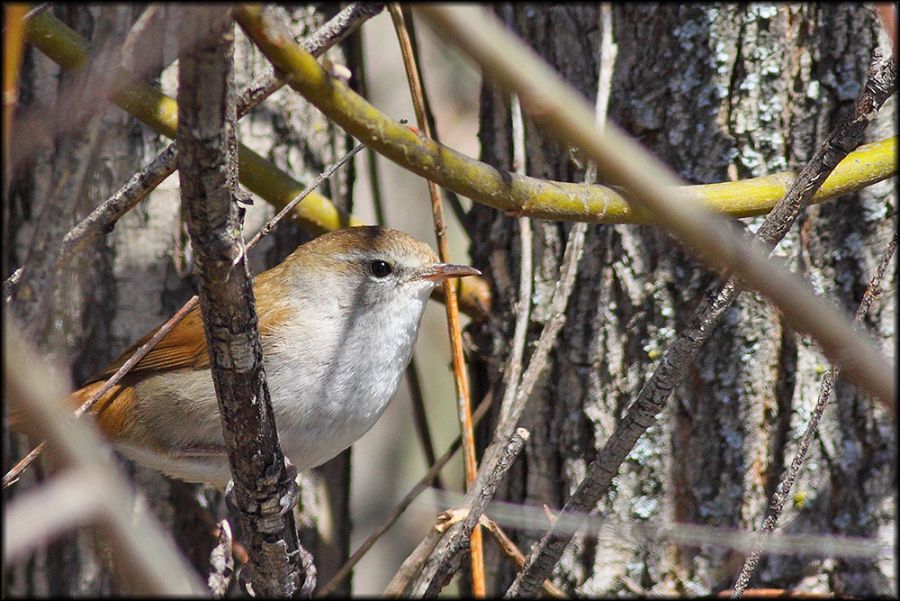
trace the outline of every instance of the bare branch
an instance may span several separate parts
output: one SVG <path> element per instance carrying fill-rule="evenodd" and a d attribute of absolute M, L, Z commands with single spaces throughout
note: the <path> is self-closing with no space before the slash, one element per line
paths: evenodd
<path fill-rule="evenodd" d="M 182 30 L 203 33 L 202 41 L 194 51 L 180 53 L 179 83 L 178 162 L 182 201 L 192 244 L 198 280 L 198 294 L 225 442 L 234 481 L 234 491 L 252 569 L 250 581 L 256 596 L 292 596 L 299 593 L 304 581 L 298 540 L 292 511 L 284 509 L 283 500 L 288 498 L 292 483 L 280 447 L 263 366 L 252 282 L 247 264 L 237 207 L 233 197 L 237 184 L 237 155 L 233 60 L 233 24 L 226 12 L 212 8 L 184 7 L 181 22 Z"/>
<path fill-rule="evenodd" d="M 437 595 L 455 570 L 461 553 L 466 547 L 471 534 L 487 505 L 492 499 L 497 487 L 528 439 L 529 433 L 523 428 L 518 428 L 502 449 L 490 456 L 486 454 L 479 475 L 486 474 L 484 478 L 478 478 L 466 494 L 463 509 L 466 513 L 465 519 L 453 526 L 440 541 L 411 587 L 411 595 L 417 597 L 433 597 Z"/>
<path fill-rule="evenodd" d="M 654 211 L 632 205 L 615 189 L 605 186 L 547 180 L 519 175 L 476 160 L 414 132 L 382 112 L 325 71 L 313 57 L 291 42 L 290 37 L 263 8 L 255 6 L 242 6 L 234 13 L 242 27 L 278 69 L 290 74 L 289 84 L 346 131 L 397 164 L 475 201 L 513 214 L 550 219 L 599 223 L 660 223 L 660 218 Z M 733 217 L 745 217 L 767 213 L 785 193 L 795 176 L 791 171 L 741 181 L 677 187 L 679 202 L 694 208 L 701 207 Z M 859 149 L 861 162 L 846 160 L 839 170 L 814 198 L 818 202 L 839 194 L 855 191 L 896 174 L 896 138 L 890 138 Z"/>
<path fill-rule="evenodd" d="M 526 107 L 539 114 L 544 125 L 552 128 L 560 138 L 575 144 L 596 162 L 609 181 L 626 189 L 637 206 L 643 206 L 712 264 L 724 265 L 774 303 L 796 329 L 812 335 L 827 355 L 843 366 L 848 378 L 880 399 L 891 414 L 896 396 L 896 381 L 894 370 L 868 335 L 854 331 L 846 317 L 814 293 L 803 279 L 777 264 L 771 263 L 762 251 L 743 239 L 734 237 L 730 227 L 718 216 L 710 214 L 685 198 L 677 189 L 679 180 L 668 168 L 611 124 L 607 124 L 604 134 L 599 137 L 592 113 L 580 95 L 530 49 L 500 24 L 494 16 L 475 8 L 450 8 L 433 5 L 422 5 L 417 9 L 431 21 L 442 36 L 448 37 L 474 58 L 503 85 L 519 93 Z"/>

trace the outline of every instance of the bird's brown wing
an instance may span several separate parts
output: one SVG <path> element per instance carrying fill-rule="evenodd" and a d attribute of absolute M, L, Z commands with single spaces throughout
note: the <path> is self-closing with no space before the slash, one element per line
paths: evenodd
<path fill-rule="evenodd" d="M 91 411 L 98 419 L 101 429 L 114 438 L 122 435 L 129 424 L 130 408 L 134 401 L 134 383 L 142 376 L 156 372 L 178 369 L 208 369 L 210 364 L 199 306 L 195 306 L 153 349 L 134 366 L 118 385 L 114 386 L 97 401 Z M 77 408 L 94 395 L 103 385 L 133 354 L 136 350 L 150 339 L 159 328 L 157 326 L 132 345 L 108 366 L 68 397 L 69 407 Z M 290 317 L 290 312 L 282 301 L 282 290 L 277 283 L 269 288 L 273 292 L 256 300 L 260 334 L 266 335 Z M 11 425 L 17 429 L 24 429 L 17 411 L 10 413 Z M 265 279 L 266 273 L 256 280 Z"/>
<path fill-rule="evenodd" d="M 199 305 L 196 305 L 157 345 L 130 370 L 129 374 L 138 374 L 142 372 L 181 369 L 208 369 L 210 364 Z M 254 282 L 257 314 L 260 334 L 264 336 L 289 318 L 290 313 L 287 306 L 282 302 L 287 291 L 281 279 L 283 266 L 279 265 L 257 276 Z M 124 364 L 137 349 L 148 341 L 159 328 L 150 331 L 125 351 L 104 370 L 92 378 L 89 382 L 108 379 Z M 259 295 L 258 290 L 262 282 L 266 282 L 268 294 Z"/>
<path fill-rule="evenodd" d="M 199 305 L 195 305 L 188 313 L 159 343 L 130 370 L 131 375 L 143 372 L 185 368 L 194 369 L 204 369 L 209 367 L 209 360 Z M 133 354 L 136 350 L 150 340 L 159 328 L 157 326 L 132 345 L 107 367 L 92 378 L 90 382 L 109 379 Z"/>

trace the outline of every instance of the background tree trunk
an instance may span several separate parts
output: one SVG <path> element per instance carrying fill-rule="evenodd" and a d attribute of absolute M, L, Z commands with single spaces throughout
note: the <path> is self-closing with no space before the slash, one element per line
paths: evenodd
<path fill-rule="evenodd" d="M 746 6 L 613 5 L 613 34 L 618 47 L 608 115 L 694 184 L 762 175 L 803 165 L 862 87 L 873 48 L 887 45 L 874 14 L 860 5 L 756 5 Z M 758 528 L 770 495 L 793 455 L 820 388 L 826 360 L 806 336 L 797 336 L 760 296 L 748 291 L 733 305 L 654 425 L 641 439 L 597 509 L 605 523 L 659 527 L 674 521 L 725 527 Z M 698 262 L 659 227 L 598 225 L 590 227 L 566 322 L 545 377 L 533 393 L 522 424 L 532 435 L 497 499 L 561 508 L 674 335 L 719 276 Z M 787 532 L 869 536 L 893 532 L 895 506 L 895 428 L 867 396 L 843 381 L 837 388 L 782 524 Z M 555 571 L 555 580 L 569 591 L 589 595 L 644 592 L 699 595 L 731 587 L 744 556 L 719 547 L 677 547 L 619 533 L 599 540 L 577 535 Z M 851 316 L 893 231 L 896 200 L 889 181 L 858 194 L 810 208 L 776 251 L 776 256 L 807 277 Z M 520 250 L 515 220 L 491 208 L 475 205 L 472 258 L 493 284 L 493 305 L 499 320 L 476 330 L 475 399 L 489 392 L 502 397 L 501 375 L 514 325 Z M 514 5 L 497 7 L 498 15 L 590 100 L 596 98 L 599 57 L 599 6 Z M 849 561 L 796 554 L 765 559 L 751 586 L 795 587 L 855 595 L 890 594 L 896 581 L 892 556 L 873 561 Z M 544 322 L 570 224 L 534 220 L 535 282 L 530 340 L 535 341 Z M 583 181 L 584 168 L 570 152 L 524 117 L 528 175 L 566 181 Z M 511 170 L 510 96 L 483 87 L 480 136 L 483 160 Z M 886 291 L 866 322 L 890 349 L 894 345 L 894 267 L 886 277 Z M 512 581 L 514 570 L 488 546 L 492 592 L 502 593 Z M 889 135 L 895 125 L 892 99 L 868 133 L 869 140 Z M 543 531 L 516 530 L 517 543 L 526 551 Z M 736 224 L 755 232 L 761 217 Z M 485 443 L 492 425 L 480 429 Z"/>
<path fill-rule="evenodd" d="M 57 138 L 15 176 L 4 212 L 4 279 L 23 262 L 34 268 L 9 307 L 49 359 L 72 366 L 73 380 L 78 384 L 99 370 L 136 339 L 172 315 L 195 291 L 187 233 L 180 215 L 176 173 L 119 222 L 109 235 L 85 250 L 56 277 L 45 266 L 64 234 L 170 142 L 111 104 L 73 130 Z M 299 179 L 308 182 L 348 149 L 348 137 L 296 94 L 282 89 L 267 101 L 273 109 L 259 108 L 240 122 L 239 139 Z M 37 551 L 29 561 L 10 566 L 3 581 L 5 595 L 92 595 L 128 592 L 111 579 L 103 544 L 83 529 Z M 304 477 L 302 504 L 302 544 L 315 556 L 321 582 L 325 582 L 349 554 L 349 451 Z M 208 574 L 214 515 L 221 500 L 217 492 L 173 480 L 121 460 L 134 477 L 143 500 L 171 532 L 201 574 Z M 118 47 L 145 7 L 60 5 L 50 10 L 89 41 L 92 51 L 113 47 L 112 57 L 119 59 Z M 74 115 L 57 107 L 58 98 L 78 75 L 61 70 L 27 43 L 21 78 L 20 111 L 45 106 L 47 115 L 63 122 Z M 167 68 L 148 75 L 170 95 L 176 96 L 177 20 L 168 19 L 173 8 L 161 6 L 166 24 L 164 37 L 140 52 L 157 52 L 158 63 Z M 276 264 L 306 238 L 294 224 L 285 223 L 250 255 L 253 274 Z M 251 82 L 273 71 L 269 63 L 237 29 L 235 64 L 238 94 Z M 339 9 L 335 4 L 323 12 L 311 7 L 294 8 L 285 21 L 299 40 L 316 29 Z M 324 184 L 324 193 L 343 209 L 351 208 L 352 163 Z M 245 232 L 254 232 L 275 212 L 258 197 L 245 216 Z M 4 437 L 4 472 L 30 448 L 20 435 Z M 22 482 L 3 495 L 27 488 L 29 479 L 42 476 L 38 465 L 24 473 Z M 326 54 L 337 62 L 344 62 L 340 46 Z"/>

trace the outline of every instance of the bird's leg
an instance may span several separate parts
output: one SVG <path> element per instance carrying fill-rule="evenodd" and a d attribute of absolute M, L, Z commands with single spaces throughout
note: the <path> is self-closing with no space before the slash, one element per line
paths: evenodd
<path fill-rule="evenodd" d="M 291 511 L 299 504 L 300 496 L 300 488 L 297 481 L 298 475 L 298 471 L 286 456 L 284 458 L 285 474 L 288 480 L 288 490 L 282 497 L 280 501 L 281 509 L 279 516 L 284 515 L 286 512 Z"/>

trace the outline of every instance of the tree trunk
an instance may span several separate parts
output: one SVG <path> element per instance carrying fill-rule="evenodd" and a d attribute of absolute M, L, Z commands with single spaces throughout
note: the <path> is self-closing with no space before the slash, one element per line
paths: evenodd
<path fill-rule="evenodd" d="M 123 218 L 107 236 L 86 249 L 55 278 L 48 265 L 63 235 L 170 142 L 109 103 L 90 119 L 57 138 L 16 173 L 4 211 L 4 279 L 25 263 L 30 271 L 9 307 L 49 359 L 71 366 L 76 385 L 97 372 L 129 344 L 166 319 L 194 293 L 188 238 L 179 210 L 177 176 L 169 179 Z M 239 123 L 240 140 L 302 181 L 309 181 L 349 148 L 346 135 L 295 94 L 283 89 L 268 101 L 274 108 L 257 109 Z M 10 596 L 96 595 L 129 592 L 111 577 L 109 551 L 90 531 L 78 530 L 36 551 L 29 560 L 7 567 L 3 590 Z M 325 582 L 349 554 L 349 451 L 304 477 L 302 505 L 303 545 L 315 556 L 321 582 Z M 204 577 L 208 572 L 213 529 L 221 507 L 218 492 L 172 480 L 121 460 L 137 484 L 139 492 Z M 75 116 L 59 108 L 60 97 L 78 75 L 63 71 L 27 43 L 20 84 L 19 112 L 41 107 L 62 125 Z M 59 5 L 50 10 L 89 41 L 92 52 L 107 45 L 114 48 L 112 56 L 118 59 L 117 45 L 121 43 L 144 7 Z M 174 97 L 176 93 L 177 19 L 168 18 L 176 8 L 160 6 L 165 24 L 163 38 L 138 51 L 155 56 L 165 69 L 145 75 Z M 276 264 L 306 238 L 294 224 L 285 223 L 249 257 L 254 275 Z M 272 72 L 271 66 L 238 30 L 235 62 L 238 94 L 252 81 Z M 298 40 L 314 30 L 338 10 L 299 7 L 285 20 Z M 341 208 L 350 209 L 353 168 L 341 170 L 324 185 L 324 192 Z M 245 239 L 275 213 L 258 197 L 245 215 Z M 4 472 L 31 448 L 22 436 L 4 437 Z M 8 494 L 27 489 L 43 471 L 38 464 L 27 471 Z M 338 46 L 327 55 L 343 63 Z"/>
<path fill-rule="evenodd" d="M 769 497 L 791 459 L 818 394 L 826 361 L 810 339 L 795 334 L 757 293 L 744 292 L 728 312 L 653 427 L 639 441 L 595 513 L 616 531 L 599 539 L 576 535 L 553 574 L 564 590 L 584 595 L 651 593 L 704 594 L 730 588 L 744 555 L 718 546 L 691 547 L 657 543 L 621 530 L 630 524 L 656 530 L 675 521 L 755 530 L 762 523 Z M 862 87 L 873 48 L 887 44 L 875 15 L 861 5 L 775 5 L 740 6 L 613 5 L 613 34 L 618 50 L 611 86 L 609 116 L 692 183 L 708 183 L 801 168 Z M 590 227 L 565 325 L 544 376 L 531 397 L 522 424 L 532 437 L 497 498 L 539 507 L 561 508 L 673 337 L 718 277 L 659 227 L 600 224 Z M 866 395 L 842 381 L 825 416 L 816 445 L 794 489 L 794 504 L 779 521 L 787 532 L 873 537 L 894 527 L 894 426 Z M 852 315 L 889 239 L 897 201 L 888 182 L 809 209 L 774 254 Z M 514 327 L 520 252 L 516 221 L 495 210 L 475 205 L 472 258 L 493 284 L 493 305 L 499 321 L 476 329 L 475 392 L 502 398 L 502 373 Z M 516 5 L 497 8 L 500 16 L 591 102 L 596 98 L 599 60 L 599 6 Z M 865 595 L 891 593 L 896 583 L 891 557 L 850 561 L 800 553 L 770 557 L 761 564 L 751 585 Z M 529 341 L 538 339 L 571 224 L 535 220 L 533 309 Z M 583 181 L 584 169 L 575 156 L 525 116 L 527 174 L 564 181 Z M 510 98 L 487 85 L 483 88 L 480 136 L 484 161 L 512 169 Z M 885 293 L 866 322 L 888 349 L 894 345 L 894 298 Z M 489 546 L 493 593 L 502 593 L 512 581 L 514 569 Z M 889 136 L 895 120 L 890 102 L 867 139 Z M 525 552 L 544 531 L 518 529 L 514 538 Z M 762 217 L 736 224 L 754 231 Z M 888 291 L 897 279 L 893 268 L 885 278 Z"/>

